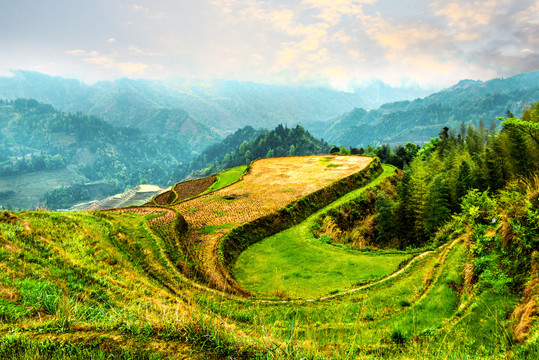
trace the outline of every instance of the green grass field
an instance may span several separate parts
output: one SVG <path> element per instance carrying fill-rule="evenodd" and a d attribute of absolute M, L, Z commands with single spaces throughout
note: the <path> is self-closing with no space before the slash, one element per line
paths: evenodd
<path fill-rule="evenodd" d="M 126 212 L 57 213 L 46 211 L 0 212 L 0 359 L 296 359 L 320 360 L 325 359 L 539 359 L 538 324 L 534 312 L 535 300 L 527 304 L 530 315 L 530 336 L 525 342 L 517 343 L 511 334 L 517 323 L 513 312 L 522 304 L 523 294 L 516 292 L 500 293 L 469 273 L 475 249 L 470 230 L 456 227 L 442 246 L 417 252 L 379 251 L 354 251 L 313 238 L 311 228 L 326 212 L 356 198 L 394 173 L 394 168 L 384 165 L 384 172 L 364 187 L 351 192 L 313 214 L 299 224 L 251 246 L 241 254 L 234 269 L 236 277 L 244 287 L 261 296 L 238 295 L 210 285 L 197 271 L 201 261 L 221 261 L 217 249 L 209 247 L 205 257 L 188 257 L 189 251 L 204 245 L 196 241 L 203 235 L 219 237 L 237 223 L 209 225 L 199 229 L 182 229 L 179 214 L 163 207 L 130 209 Z M 223 177 L 223 187 L 241 177 L 244 167 Z M 491 231 L 499 225 L 486 225 Z M 407 264 L 395 273 L 401 263 Z"/>
<path fill-rule="evenodd" d="M 327 211 L 355 198 L 361 194 L 367 189 L 378 184 L 386 177 L 394 173 L 394 167 L 384 165 L 384 173 L 366 186 L 351 192 L 313 214 L 300 224 L 268 238 L 250 247 L 240 255 L 235 265 L 234 273 L 238 282 L 248 290 L 261 295 L 286 297 L 313 298 L 344 290 L 355 284 L 377 279 L 387 275 L 397 270 L 399 265 L 413 256 L 409 254 L 380 255 L 375 253 L 354 251 L 324 243 L 314 237 L 310 230 L 319 216 Z"/>
<path fill-rule="evenodd" d="M 240 166 L 223 171 L 217 175 L 217 181 L 205 191 L 201 194 L 206 194 L 220 189 L 224 187 L 228 186 L 236 182 L 241 179 L 241 178 L 245 173 L 247 169 L 248 165 Z"/>

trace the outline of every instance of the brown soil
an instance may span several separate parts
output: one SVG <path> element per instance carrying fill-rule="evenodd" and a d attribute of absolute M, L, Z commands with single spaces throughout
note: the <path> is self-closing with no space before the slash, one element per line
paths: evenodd
<path fill-rule="evenodd" d="M 178 196 L 175 202 L 177 202 L 196 196 L 200 194 L 209 188 L 217 179 L 217 175 L 213 175 L 208 177 L 179 183 L 174 187 L 174 190 Z"/>
<path fill-rule="evenodd" d="M 200 194 L 209 188 L 217 179 L 217 175 L 213 175 L 208 177 L 182 182 L 175 185 L 173 189 L 165 192 L 155 197 L 153 201 L 154 204 L 163 206 L 170 205 L 174 203 L 182 201 L 186 199 L 194 197 Z"/>

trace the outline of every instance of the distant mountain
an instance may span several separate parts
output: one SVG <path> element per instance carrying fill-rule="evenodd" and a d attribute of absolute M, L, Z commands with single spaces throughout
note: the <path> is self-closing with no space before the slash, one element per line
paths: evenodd
<path fill-rule="evenodd" d="M 417 99 L 413 101 L 402 101 L 384 104 L 379 109 L 368 111 L 358 108 L 334 118 L 332 125 L 320 133 L 316 133 L 330 142 L 347 146 L 352 146 L 387 143 L 393 145 L 409 142 L 422 143 L 437 135 L 444 126 L 457 129 L 462 122 L 478 125 L 481 119 L 487 126 L 499 116 L 505 116 L 507 109 L 518 116 L 526 105 L 539 101 L 539 70 L 503 79 L 494 79 L 486 82 L 469 80 L 462 80 L 457 84 L 423 99 Z"/>
<path fill-rule="evenodd" d="M 184 122 L 174 121 L 172 131 L 181 131 L 185 137 L 183 141 L 146 134 L 136 128 L 116 127 L 99 118 L 79 113 L 67 113 L 56 110 L 50 105 L 41 103 L 35 100 L 18 99 L 14 101 L 0 101 L 0 207 L 27 208 L 42 206 L 53 208 L 67 208 L 78 202 L 91 200 L 96 196 L 104 196 L 138 184 L 144 179 L 157 185 L 166 185 L 171 171 L 184 161 L 189 161 L 191 157 L 191 148 L 199 143 L 200 139 L 192 129 L 181 129 L 185 121 L 184 113 L 166 110 L 162 118 L 176 116 Z M 156 121 L 156 125 L 167 131 L 167 126 Z"/>
<path fill-rule="evenodd" d="M 33 98 L 68 112 L 80 112 L 100 117 L 114 125 L 137 127 L 148 133 L 173 137 L 177 135 L 173 128 L 163 132 L 161 126 L 174 123 L 175 117 L 164 111 L 168 110 L 174 114 L 182 113 L 190 127 L 197 129 L 199 134 L 206 133 L 213 141 L 217 140 L 212 130 L 223 136 L 245 126 L 262 127 L 274 127 L 280 124 L 294 125 L 301 124 L 310 128 L 320 122 L 325 123 L 330 119 L 356 107 L 375 108 L 388 101 L 411 99 L 425 95 L 425 90 L 412 86 L 393 88 L 379 81 L 371 81 L 355 88 L 355 92 L 346 92 L 320 87 L 291 87 L 222 80 L 187 80 L 178 78 L 163 80 L 145 80 L 121 79 L 114 81 L 104 81 L 89 85 L 76 80 L 50 76 L 34 72 L 14 71 L 12 77 L 0 77 L 0 98 L 10 99 L 23 98 Z"/>
<path fill-rule="evenodd" d="M 416 84 L 408 84 L 398 87 L 393 87 L 378 79 L 373 79 L 354 86 L 353 91 L 364 99 L 365 103 L 369 106 L 363 106 L 364 109 L 375 109 L 384 104 L 396 101 L 414 100 L 415 99 L 424 97 L 434 93 L 434 88 L 424 88 Z"/>

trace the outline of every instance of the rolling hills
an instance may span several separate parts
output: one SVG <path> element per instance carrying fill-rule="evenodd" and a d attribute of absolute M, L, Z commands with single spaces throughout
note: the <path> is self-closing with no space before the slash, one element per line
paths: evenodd
<path fill-rule="evenodd" d="M 61 214 L 43 211 L 5 212 L 0 213 L 0 266 L 5 276 L 0 278 L 0 356 L 99 358 L 110 352 L 117 358 L 310 358 L 420 358 L 499 357 L 510 352 L 517 359 L 538 355 L 537 326 L 533 315 L 537 256 L 529 259 L 534 270 L 523 294 L 501 292 L 488 286 L 480 266 L 489 268 L 480 253 L 507 230 L 507 218 L 524 219 L 526 215 L 503 215 L 498 223 L 473 225 L 473 218 L 463 215 L 444 227 L 431 246 L 398 251 L 388 248 L 359 250 L 329 242 L 315 225 L 330 214 L 345 214 L 350 203 L 359 211 L 369 206 L 372 197 L 379 198 L 392 191 L 403 175 L 371 158 L 358 156 L 324 155 L 255 160 L 249 167 L 203 181 L 176 184 L 164 200 L 142 206 L 105 211 Z M 274 273 L 276 261 L 288 261 L 280 273 Z M 522 222 L 521 231 L 534 228 Z"/>
<path fill-rule="evenodd" d="M 419 144 L 427 142 L 433 137 L 437 136 L 440 129 L 445 126 L 456 131 L 463 124 L 478 127 L 481 120 L 486 128 L 499 116 L 509 110 L 519 117 L 525 107 L 539 100 L 539 70 L 528 73 L 520 74 L 504 79 L 493 79 L 485 82 L 481 81 L 463 80 L 457 84 L 442 91 L 430 95 L 424 98 L 411 101 L 402 101 L 384 104 L 375 110 L 368 111 L 358 108 L 339 116 L 328 122 L 329 126 L 315 134 L 334 143 L 352 147 L 382 144 L 396 145 L 410 142 Z"/>
<path fill-rule="evenodd" d="M 0 99 L 33 98 L 41 102 L 48 103 L 65 112 L 81 112 L 102 118 L 113 125 L 137 127 L 151 134 L 159 134 L 159 129 L 152 124 L 152 119 L 164 111 L 182 111 L 200 132 L 206 131 L 205 126 L 224 135 L 246 126 L 252 126 L 256 128 L 272 128 L 280 124 L 291 126 L 299 124 L 309 128 L 312 123 L 326 120 L 354 107 L 375 108 L 388 101 L 416 98 L 430 93 L 418 87 L 393 88 L 378 82 L 363 85 L 355 92 L 339 91 L 324 87 L 292 87 L 223 80 L 203 80 L 172 78 L 164 80 L 120 79 L 113 81 L 102 81 L 91 85 L 72 79 L 66 79 L 33 72 L 18 70 L 10 77 L 0 77 Z"/>

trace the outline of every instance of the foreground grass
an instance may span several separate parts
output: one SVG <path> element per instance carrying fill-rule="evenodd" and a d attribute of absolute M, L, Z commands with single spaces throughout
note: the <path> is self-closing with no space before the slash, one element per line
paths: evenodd
<path fill-rule="evenodd" d="M 150 230 L 144 217 L 127 213 L 123 214 L 98 212 L 61 214 L 42 211 L 20 213 L 0 223 L 0 344 L 0 358 L 71 358 L 108 359 L 107 351 L 95 346 L 81 346 L 93 339 L 100 340 L 112 334 L 111 348 L 117 350 L 117 358 L 136 359 L 147 349 L 141 345 L 166 341 L 156 350 L 168 358 L 198 357 L 200 353 L 210 357 L 241 356 L 245 350 L 232 335 L 221 330 L 216 318 L 190 305 L 192 294 L 167 260 L 160 247 L 160 242 Z M 15 339 L 4 336 L 11 333 L 34 334 L 33 338 Z M 42 343 L 39 339 L 61 337 L 51 343 Z M 127 341 L 126 349 L 118 349 Z M 75 345 L 61 345 L 65 342 Z"/>
<path fill-rule="evenodd" d="M 160 355 L 138 350 L 115 348 L 109 348 L 102 346 L 99 342 L 95 342 L 87 344 L 77 344 L 66 342 L 45 340 L 43 341 L 34 341 L 26 337 L 17 335 L 0 338 L 0 359 L 34 360 L 62 359 L 79 360 L 106 360 L 110 359 L 127 360 L 156 360 L 165 359 Z"/>
<path fill-rule="evenodd" d="M 236 278 L 241 285 L 254 293 L 269 296 L 309 298 L 313 298 L 341 291 L 355 284 L 377 279 L 387 275 L 397 270 L 399 265 L 411 258 L 411 254 L 382 254 L 353 251 L 323 243 L 314 237 L 311 230 L 315 220 L 322 214 L 362 194 L 365 190 L 378 184 L 396 171 L 393 167 L 384 165 L 384 173 L 364 187 L 351 192 L 313 214 L 300 224 L 268 238 L 250 247 L 240 255 L 234 269 Z"/>

